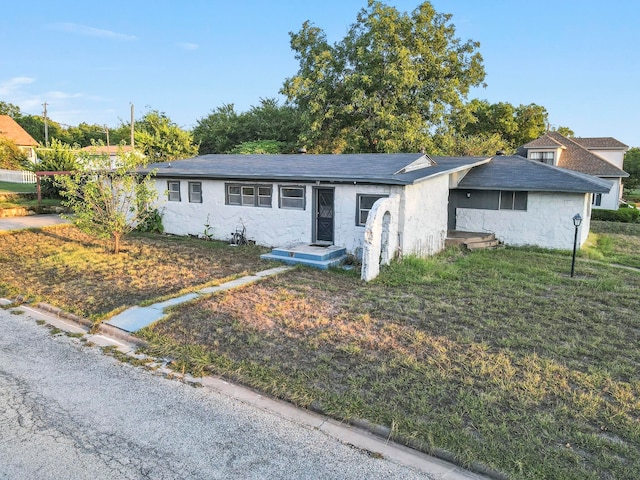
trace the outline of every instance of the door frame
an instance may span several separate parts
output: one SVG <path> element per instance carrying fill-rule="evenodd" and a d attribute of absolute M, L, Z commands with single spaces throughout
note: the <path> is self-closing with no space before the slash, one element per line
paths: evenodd
<path fill-rule="evenodd" d="M 312 243 L 333 245 L 335 241 L 335 217 L 336 219 L 335 211 L 335 187 L 325 186 L 313 186 L 312 217 Z M 333 217 L 331 237 L 331 241 L 323 240 L 318 240 L 317 236 L 318 228 L 318 222 L 319 218 L 318 213 L 318 198 L 320 190 L 332 190 L 332 204 Z"/>

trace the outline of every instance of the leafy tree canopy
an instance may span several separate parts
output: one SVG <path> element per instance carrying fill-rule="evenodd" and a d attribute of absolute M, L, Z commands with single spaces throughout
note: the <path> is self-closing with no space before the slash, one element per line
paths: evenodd
<path fill-rule="evenodd" d="M 194 138 L 200 145 L 200 154 L 215 153 L 230 153 L 240 145 L 249 142 L 274 141 L 279 145 L 277 153 L 297 151 L 298 139 L 302 129 L 302 119 L 297 109 L 289 105 L 280 106 L 276 99 L 272 98 L 260 99 L 260 105 L 252 106 L 249 111 L 241 113 L 236 112 L 233 104 L 225 104 L 219 107 L 206 117 L 199 120 L 194 130 Z"/>
<path fill-rule="evenodd" d="M 229 153 L 238 154 L 277 154 L 281 153 L 285 147 L 285 143 L 274 140 L 260 140 L 256 141 L 243 142 L 232 149 Z"/>
<path fill-rule="evenodd" d="M 342 40 L 330 46 L 324 31 L 306 21 L 299 32 L 290 34 L 291 46 L 299 63 L 298 73 L 285 81 L 282 91 L 291 103 L 300 108 L 309 126 L 304 138 L 311 152 L 384 152 L 415 151 L 430 145 L 430 131 L 448 123 L 451 114 L 462 107 L 470 87 L 482 85 L 485 73 L 477 42 L 463 41 L 456 37 L 450 14 L 438 14 L 429 2 L 423 2 L 410 15 L 378 1 L 370 0 Z"/>
<path fill-rule="evenodd" d="M 153 110 L 145 114 L 141 120 L 137 121 L 134 136 L 136 147 L 142 151 L 152 162 L 159 161 L 163 161 L 178 160 L 192 157 L 198 154 L 198 146 L 194 144 L 193 135 L 189 132 L 181 128 L 173 122 L 163 113 L 156 110 Z"/>
<path fill-rule="evenodd" d="M 27 155 L 11 140 L 5 137 L 0 137 L 0 169 L 15 170 L 21 170 L 27 163 Z"/>
<path fill-rule="evenodd" d="M 629 177 L 623 179 L 624 187 L 625 189 L 632 190 L 640 188 L 640 148 L 634 147 L 627 151 L 624 157 L 623 169 L 629 174 Z"/>
<path fill-rule="evenodd" d="M 22 115 L 19 106 L 3 101 L 0 101 L 0 115 L 8 115 L 14 119 L 18 118 Z"/>
<path fill-rule="evenodd" d="M 499 135 L 505 143 L 505 150 L 513 151 L 518 147 L 543 135 L 546 130 L 548 113 L 544 107 L 534 104 L 515 106 L 509 103 L 503 102 L 492 104 L 485 100 L 473 99 L 467 106 L 463 121 L 458 124 L 459 131 L 465 136 L 473 136 L 477 135 L 490 137 L 495 134 Z"/>
<path fill-rule="evenodd" d="M 569 137 L 574 137 L 575 135 L 574 131 L 568 127 L 564 126 L 560 126 L 556 128 L 552 128 L 552 130 L 566 137 L 571 138 Z"/>
<path fill-rule="evenodd" d="M 135 169 L 142 164 L 142 157 L 135 152 L 122 152 L 118 153 L 118 163 L 116 169 L 111 169 L 111 161 L 108 155 L 96 156 L 86 152 L 79 154 L 90 156 L 81 162 L 94 165 L 91 171 L 77 171 L 73 174 L 56 176 L 55 180 L 61 185 L 61 193 L 65 200 L 63 204 L 71 209 L 72 213 L 69 217 L 77 227 L 86 233 L 97 238 L 110 240 L 113 254 L 119 253 L 122 238 L 144 222 L 151 216 L 156 214 L 151 206 L 157 195 L 152 179 L 153 172 L 142 177 L 135 173 Z"/>

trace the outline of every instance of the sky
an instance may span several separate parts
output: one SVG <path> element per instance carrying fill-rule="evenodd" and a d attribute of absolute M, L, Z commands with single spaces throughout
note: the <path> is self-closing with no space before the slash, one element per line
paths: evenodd
<path fill-rule="evenodd" d="M 4 48 L 0 60 L 0 100 L 18 105 L 24 114 L 41 115 L 46 101 L 48 117 L 62 124 L 73 126 L 83 122 L 114 127 L 129 120 L 132 104 L 137 119 L 153 108 L 165 113 L 182 127 L 188 130 L 222 104 L 234 104 L 237 111 L 245 111 L 265 98 L 282 98 L 278 93 L 285 79 L 296 74 L 298 65 L 289 44 L 289 32 L 297 32 L 307 19 L 324 30 L 330 43 L 341 40 L 367 0 L 169 0 L 113 0 L 106 2 L 30 0 L 3 5 L 0 17 L 0 41 Z M 633 0 L 539 0 L 533 3 L 519 0 L 431 0 L 437 12 L 451 14 L 459 39 L 478 41 L 484 61 L 486 87 L 473 89 L 468 97 L 516 105 L 533 103 L 546 107 L 552 127 L 568 126 L 580 137 L 612 136 L 631 147 L 640 147 L 640 40 L 637 33 L 640 20 L 640 2 Z M 418 0 L 385 0 L 400 11 L 412 11 L 420 4 Z"/>

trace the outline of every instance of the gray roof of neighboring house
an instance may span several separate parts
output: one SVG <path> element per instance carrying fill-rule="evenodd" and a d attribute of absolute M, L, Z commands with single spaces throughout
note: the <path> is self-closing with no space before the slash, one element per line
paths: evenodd
<path fill-rule="evenodd" d="M 238 180 L 267 180 L 297 182 L 311 182 L 315 181 L 407 185 L 434 176 L 474 166 L 488 161 L 489 157 L 437 157 L 433 159 L 436 163 L 430 166 L 421 166 L 432 157 L 419 153 L 405 154 L 280 154 L 276 155 L 266 154 L 247 155 L 225 154 L 212 154 L 195 157 L 190 159 L 152 164 L 140 171 L 144 172 L 155 169 L 157 178 L 192 178 Z"/>
<path fill-rule="evenodd" d="M 608 193 L 613 185 L 609 181 L 588 175 L 552 166 L 517 156 L 496 156 L 488 163 L 472 168 L 460 182 L 457 189 L 500 190 L 552 192 L 587 193 Z"/>
<path fill-rule="evenodd" d="M 521 155 L 526 156 L 527 149 L 544 148 L 563 148 L 557 166 L 566 169 L 601 177 L 627 177 L 628 173 L 614 165 L 590 150 L 586 145 L 589 144 L 593 145 L 603 139 L 581 139 L 565 137 L 557 132 L 550 131 L 541 137 L 526 144 L 518 149 L 517 153 Z M 612 146 L 614 142 L 625 147 L 622 143 L 610 138 Z M 585 146 L 578 141 L 584 141 Z M 604 141 L 599 144 L 603 145 Z"/>

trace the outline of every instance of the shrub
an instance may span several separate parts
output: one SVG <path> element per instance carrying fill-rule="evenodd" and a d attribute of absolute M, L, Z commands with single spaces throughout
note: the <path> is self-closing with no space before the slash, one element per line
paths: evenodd
<path fill-rule="evenodd" d="M 637 223 L 640 216 L 640 210 L 634 208 L 624 207 L 620 208 L 617 210 L 593 209 L 591 215 L 591 220 L 596 220 L 629 223 Z"/>

